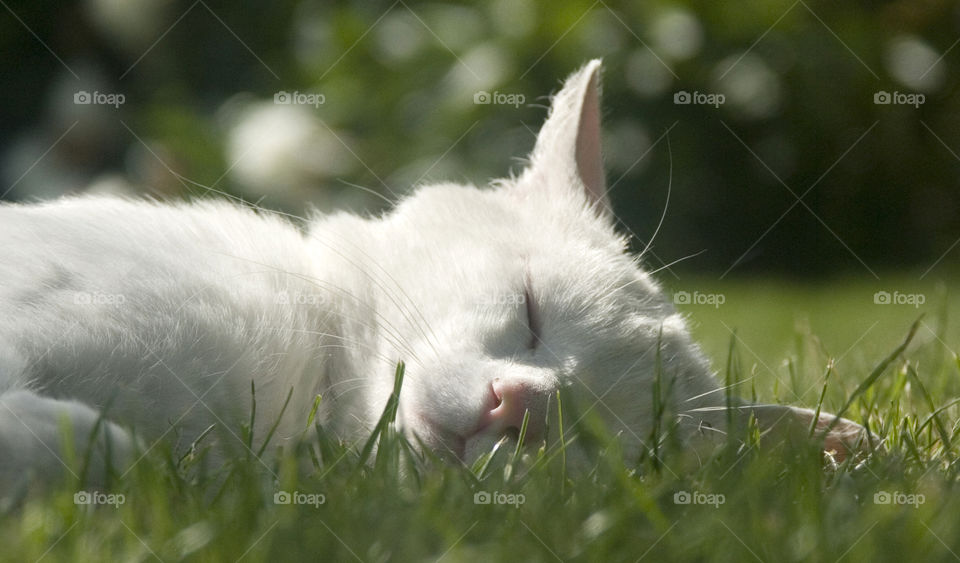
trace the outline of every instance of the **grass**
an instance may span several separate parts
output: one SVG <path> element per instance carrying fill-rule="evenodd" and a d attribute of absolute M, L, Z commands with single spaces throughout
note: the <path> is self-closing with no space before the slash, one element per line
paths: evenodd
<path fill-rule="evenodd" d="M 848 416 L 866 423 L 887 440 L 887 451 L 839 465 L 826 462 L 815 447 L 798 444 L 747 448 L 731 442 L 700 458 L 661 434 L 655 441 L 657 454 L 629 464 L 600 433 L 582 428 L 557 429 L 566 439 L 584 442 L 594 454 L 591 472 L 569 474 L 561 447 L 525 452 L 505 446 L 468 468 L 434 462 L 416 463 L 412 449 L 394 430 L 395 401 L 391 401 L 371 438 L 358 444 L 345 446 L 322 437 L 315 446 L 285 453 L 265 466 L 247 452 L 219 471 L 203 470 L 202 443 L 194 454 L 178 461 L 158 448 L 106 492 L 124 495 L 122 505 L 76 505 L 77 483 L 32 492 L 8 508 L 0 523 L 1 559 L 13 561 L 90 561 L 121 560 L 262 561 L 281 560 L 368 561 L 869 561 L 897 560 L 954 561 L 960 553 L 960 496 L 956 495 L 960 366 L 948 343 L 956 342 L 957 303 L 933 285 L 922 289 L 927 297 L 924 307 L 874 305 L 871 283 L 837 283 L 821 289 L 772 283 L 700 283 L 694 280 L 674 289 L 691 292 L 707 285 L 725 296 L 723 306 L 683 306 L 692 316 L 695 332 L 723 376 L 736 382 L 740 395 L 837 411 L 849 402 Z M 915 337 L 902 354 L 893 354 L 922 312 Z M 247 434 L 241 434 L 256 452 L 267 438 Z"/>

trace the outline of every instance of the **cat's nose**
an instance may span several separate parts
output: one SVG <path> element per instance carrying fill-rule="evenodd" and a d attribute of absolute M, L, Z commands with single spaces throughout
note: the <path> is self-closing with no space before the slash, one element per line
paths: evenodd
<path fill-rule="evenodd" d="M 540 393 L 530 385 L 523 382 L 497 379 L 490 384 L 495 406 L 484 415 L 484 431 L 502 434 L 511 429 L 520 430 L 522 426 L 525 412 L 530 411 L 524 442 L 529 443 L 542 439 L 543 427 L 543 414 L 539 404 L 538 397 Z"/>

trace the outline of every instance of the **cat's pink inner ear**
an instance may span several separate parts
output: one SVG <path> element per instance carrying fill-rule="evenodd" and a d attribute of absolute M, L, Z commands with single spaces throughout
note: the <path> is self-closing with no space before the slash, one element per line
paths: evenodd
<path fill-rule="evenodd" d="M 610 208 L 606 190 L 605 176 L 602 159 L 600 99 L 599 90 L 599 65 L 591 74 L 582 102 L 575 152 L 579 175 L 590 198 L 602 211 L 609 212 Z"/>
<path fill-rule="evenodd" d="M 553 99 L 550 114 L 539 134 L 533 156 L 533 167 L 542 177 L 550 178 L 549 185 L 554 188 L 562 184 L 583 190 L 590 203 L 601 212 L 609 213 L 610 209 L 603 166 L 601 142 L 600 76 L 601 60 L 593 60 L 568 78 L 560 92 Z"/>

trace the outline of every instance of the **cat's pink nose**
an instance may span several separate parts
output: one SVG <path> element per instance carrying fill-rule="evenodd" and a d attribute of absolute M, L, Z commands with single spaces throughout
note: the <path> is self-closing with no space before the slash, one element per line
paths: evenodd
<path fill-rule="evenodd" d="M 542 429 L 543 423 L 537 399 L 538 395 L 537 391 L 523 382 L 507 381 L 496 379 L 491 383 L 491 389 L 494 399 L 494 407 L 486 413 L 483 418 L 482 431 L 491 432 L 501 434 L 510 429 L 520 430 L 522 426 L 525 412 L 530 411 L 530 415 L 525 436 L 525 442 L 529 443 L 542 437 Z"/>

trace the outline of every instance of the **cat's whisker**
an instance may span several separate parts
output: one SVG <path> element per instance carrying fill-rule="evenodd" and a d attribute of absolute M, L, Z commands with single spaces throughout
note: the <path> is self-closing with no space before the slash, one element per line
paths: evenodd
<path fill-rule="evenodd" d="M 367 388 L 371 388 L 373 387 L 370 383 L 365 383 L 340 391 L 335 397 L 344 397 L 349 394 L 356 391 Z M 358 418 L 356 419 L 361 422 L 365 422 L 365 424 L 370 424 Z"/>
<path fill-rule="evenodd" d="M 422 367 L 419 357 L 400 335 L 396 328 L 386 319 L 375 310 L 350 291 L 327 283 L 326 289 L 338 291 L 373 312 L 375 318 L 373 326 L 341 311 L 331 309 L 324 312 L 328 315 L 335 315 L 352 321 L 363 327 L 374 329 L 382 329 L 386 339 L 397 352 Z M 320 288 L 323 281 L 300 274 L 283 270 L 267 264 L 231 255 L 226 256 L 254 263 L 270 269 L 266 271 L 250 271 L 227 279 L 235 279 L 250 275 L 277 273 L 297 277 Z M 200 295 L 204 290 L 200 290 L 189 297 L 181 304 L 181 308 L 188 302 Z M 379 322 L 378 318 L 384 322 Z M 330 336 L 336 335 L 326 334 Z"/>
<path fill-rule="evenodd" d="M 385 336 L 389 336 L 388 341 L 398 352 L 402 352 L 419 363 L 419 356 L 402 336 L 397 328 L 377 310 L 349 291 L 337 287 L 318 279 L 313 279 L 308 276 L 299 276 L 306 281 L 320 287 L 324 287 L 338 291 L 356 301 L 356 303 L 374 314 L 374 325 L 367 324 L 341 311 L 331 312 L 367 328 L 377 328 L 382 329 Z M 299 274 L 289 274 L 297 276 Z"/>
<path fill-rule="evenodd" d="M 654 275 L 665 269 L 667 269 L 675 265 L 680 262 L 696 257 L 706 252 L 707 248 L 700 251 L 683 257 L 682 257 L 671 262 L 663 265 L 655 270 L 649 272 L 649 275 Z"/>
<path fill-rule="evenodd" d="M 195 181 L 172 170 L 171 171 L 178 179 L 210 192 L 220 195 L 229 199 L 244 207 L 258 211 L 292 219 L 299 223 L 307 223 L 308 219 L 306 217 L 261 206 L 259 202 L 263 200 L 264 196 L 256 202 L 251 202 L 222 190 Z"/>
<path fill-rule="evenodd" d="M 325 345 L 321 345 L 314 348 L 317 349 L 324 349 L 333 348 L 347 350 L 354 350 L 354 348 L 350 346 L 346 345 L 330 344 Z M 370 354 L 375 357 L 382 360 L 388 364 L 393 364 L 395 360 L 382 354 L 373 351 L 369 351 Z"/>
<path fill-rule="evenodd" d="M 328 344 L 320 345 L 315 347 L 316 349 L 329 348 L 340 348 L 348 350 L 361 349 L 365 350 L 378 358 L 383 360 L 389 364 L 393 365 L 397 362 L 397 358 L 391 358 L 384 355 L 371 346 L 363 344 L 354 340 L 334 335 L 329 335 L 317 332 L 318 334 L 337 338 L 346 343 L 344 345 Z M 422 368 L 425 367 L 414 354 L 410 357 L 410 362 Z M 304 329 L 297 332 L 310 333 L 315 332 Z M 401 351 L 394 346 L 394 351 L 401 353 Z M 348 346 L 351 344 L 355 346 Z"/>
<path fill-rule="evenodd" d="M 350 259 L 336 249 L 334 245 L 320 239 L 315 233 L 311 233 L 310 237 L 326 246 L 356 268 L 359 272 L 365 276 L 384 292 L 390 300 L 407 321 L 418 330 L 438 358 L 440 354 L 434 343 L 437 336 L 433 335 L 434 341 L 424 332 L 424 325 L 429 329 L 429 324 L 412 299 L 407 295 L 398 282 L 362 249 L 358 249 L 362 254 L 371 259 L 371 264 L 385 273 L 418 314 L 423 325 L 416 319 L 411 318 L 409 310 L 398 302 L 393 292 L 389 291 L 385 284 L 374 276 L 359 264 Z M 347 241 L 341 241 L 347 244 L 352 244 Z"/>
<path fill-rule="evenodd" d="M 413 308 L 423 325 L 416 322 L 412 322 L 409 318 L 407 320 L 416 326 L 424 337 L 435 353 L 439 358 L 439 353 L 433 343 L 438 342 L 428 322 L 412 298 L 404 291 L 402 287 L 392 275 L 378 263 L 362 248 L 345 239 L 341 238 L 341 243 L 350 245 L 361 254 L 370 260 L 370 264 L 374 266 L 384 274 Z M 353 261 L 349 262 L 356 267 L 363 273 L 376 283 L 382 289 L 386 292 L 386 286 Z M 431 342 L 429 337 L 423 330 L 423 326 L 429 331 L 435 342 Z M 402 313 L 407 313 L 394 299 L 391 299 Z M 335 250 L 334 247 L 328 244 L 328 248 Z"/>
<path fill-rule="evenodd" d="M 364 376 L 364 377 L 349 378 L 344 380 L 339 381 L 330 385 L 327 389 L 328 391 L 333 389 L 341 385 L 342 385 L 359 381 L 364 381 L 364 382 L 368 381 L 368 377 Z"/>
<path fill-rule="evenodd" d="M 680 412 L 677 416 L 678 419 L 686 419 L 682 422 L 692 422 L 696 424 L 696 429 L 702 432 L 714 432 L 726 436 L 727 432 L 712 425 L 705 423 L 701 418 Z"/>
<path fill-rule="evenodd" d="M 752 380 L 755 376 L 750 377 L 728 385 L 719 387 L 717 388 L 686 399 L 684 402 L 688 402 L 697 401 L 702 398 L 712 394 L 719 393 L 727 391 Z"/>
<path fill-rule="evenodd" d="M 651 247 L 659 232 L 662 226 L 668 211 L 672 191 L 673 165 L 672 150 L 668 129 L 666 133 L 666 138 L 668 151 L 669 167 L 669 172 L 666 198 L 663 210 L 655 231 L 651 236 L 646 245 L 639 255 L 642 258 Z"/>
<path fill-rule="evenodd" d="M 359 189 L 370 194 L 378 197 L 386 202 L 390 207 L 394 207 L 398 202 L 398 200 L 392 200 L 383 194 L 371 188 L 352 183 L 344 179 L 339 179 L 340 183 L 341 183 L 354 188 Z"/>
<path fill-rule="evenodd" d="M 372 312 L 375 317 L 376 326 L 372 327 L 340 311 L 330 310 L 326 313 L 335 314 L 353 321 L 368 328 L 381 328 L 387 334 L 397 339 L 397 342 L 391 341 L 395 348 L 402 347 L 411 357 L 416 358 L 416 354 L 400 335 L 398 330 L 384 317 L 375 309 L 350 291 L 314 277 L 299 273 L 287 271 L 258 261 L 232 255 L 223 254 L 232 258 L 247 261 L 270 269 L 270 272 L 247 272 L 252 274 L 278 273 L 294 277 L 325 289 L 337 291 L 349 297 L 359 305 L 365 307 Z M 376 318 L 382 320 L 385 324 L 381 324 Z"/>
<path fill-rule="evenodd" d="M 367 351 L 371 354 L 389 363 L 395 363 L 396 359 L 385 356 L 379 352 L 373 347 L 355 340 L 338 335 L 327 333 L 320 331 L 314 331 L 307 329 L 292 329 L 285 327 L 268 327 L 273 330 L 315 335 L 337 339 L 346 344 L 325 344 L 314 346 L 313 349 L 336 348 L 340 348 L 348 350 L 362 349 Z M 414 355 L 410 360 L 418 366 L 423 367 Z M 394 351 L 401 352 L 395 346 Z"/>
<path fill-rule="evenodd" d="M 617 287 L 613 287 L 613 283 L 602 289 L 603 293 L 614 293 L 622 290 L 634 284 L 645 281 L 649 281 L 650 277 L 663 270 L 671 267 L 676 264 L 704 253 L 706 249 L 700 251 L 683 257 L 666 264 L 642 277 L 638 277 Z M 642 259 L 638 256 L 636 259 L 637 264 Z"/>

